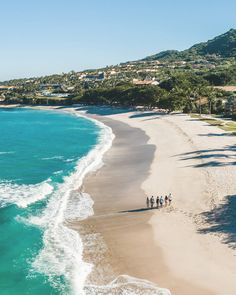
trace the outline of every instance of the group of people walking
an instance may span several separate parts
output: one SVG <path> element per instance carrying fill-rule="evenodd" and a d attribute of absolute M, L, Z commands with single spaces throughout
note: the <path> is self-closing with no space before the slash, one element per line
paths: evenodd
<path fill-rule="evenodd" d="M 165 197 L 161 196 L 157 196 L 155 200 L 154 196 L 150 197 L 152 198 L 147 197 L 146 202 L 147 208 L 154 208 L 156 202 L 156 208 L 162 208 L 163 206 L 167 207 L 165 206 L 171 205 L 172 200 L 172 196 L 171 192 L 168 196 L 166 195 Z"/>

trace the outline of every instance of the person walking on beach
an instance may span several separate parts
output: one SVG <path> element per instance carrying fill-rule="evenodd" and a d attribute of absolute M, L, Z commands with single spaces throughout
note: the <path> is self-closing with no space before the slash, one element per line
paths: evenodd
<path fill-rule="evenodd" d="M 170 193 L 168 197 L 169 203 L 169 207 L 171 205 L 172 199 L 172 194 Z"/>
<path fill-rule="evenodd" d="M 156 201 L 156 207 L 159 208 L 160 199 L 159 196 L 157 196 Z"/>
<path fill-rule="evenodd" d="M 146 201 L 147 208 L 149 208 L 150 204 L 150 201 L 148 197 L 147 196 Z"/>
<path fill-rule="evenodd" d="M 154 197 L 152 195 L 151 200 L 151 208 L 153 208 L 154 204 Z"/>
<path fill-rule="evenodd" d="M 162 195 L 160 198 L 160 206 L 163 207 L 163 203 L 164 201 Z"/>
<path fill-rule="evenodd" d="M 168 202 L 168 196 L 166 194 L 165 199 L 165 208 L 167 206 Z"/>

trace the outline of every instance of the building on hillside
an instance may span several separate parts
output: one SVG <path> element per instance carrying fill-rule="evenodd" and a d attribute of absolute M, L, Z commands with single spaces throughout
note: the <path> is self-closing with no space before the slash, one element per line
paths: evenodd
<path fill-rule="evenodd" d="M 114 69 L 112 69 L 109 74 L 110 74 L 111 76 L 116 75 L 120 72 L 118 72 Z"/>
<path fill-rule="evenodd" d="M 102 81 L 104 80 L 106 76 L 105 72 L 99 72 L 96 74 L 87 74 L 84 78 L 85 80 L 90 81 Z"/>
<path fill-rule="evenodd" d="M 214 86 L 215 89 L 224 90 L 222 91 L 231 92 L 235 92 L 236 94 L 236 86 Z"/>
<path fill-rule="evenodd" d="M 48 97 L 67 97 L 72 95 L 69 92 L 68 94 L 68 90 L 64 85 L 60 84 L 41 84 L 39 88 L 39 92 L 38 95 Z"/>
<path fill-rule="evenodd" d="M 155 79 L 143 80 L 133 79 L 133 84 L 136 86 L 140 86 L 155 85 L 159 85 L 159 82 Z"/>
<path fill-rule="evenodd" d="M 0 102 L 4 102 L 5 100 L 5 95 L 4 94 L 0 94 Z"/>
<path fill-rule="evenodd" d="M 63 88 L 64 87 L 60 84 L 41 84 L 39 87 L 40 90 L 43 91 L 61 91 Z"/>
<path fill-rule="evenodd" d="M 12 91 L 17 89 L 20 87 L 14 86 L 1 85 L 0 88 L 0 92 L 8 91 Z"/>

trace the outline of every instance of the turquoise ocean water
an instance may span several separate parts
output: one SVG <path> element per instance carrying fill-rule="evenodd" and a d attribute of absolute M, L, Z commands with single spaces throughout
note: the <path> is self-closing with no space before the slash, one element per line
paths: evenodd
<path fill-rule="evenodd" d="M 88 244 L 84 245 L 79 234 L 69 227 L 69 222 L 73 220 L 82 220 L 93 214 L 93 202 L 89 195 L 80 191 L 83 179 L 87 173 L 100 167 L 103 154 L 110 148 L 114 136 L 110 128 L 101 123 L 71 114 L 57 111 L 47 111 L 28 109 L 6 109 L 0 108 L 0 252 L 1 256 L 0 267 L 0 295 L 124 295 L 138 294 L 143 295 L 170 295 L 169 291 L 158 287 L 150 282 L 125 275 L 119 276 L 108 284 L 104 277 L 105 285 L 98 285 L 86 280 L 93 266 L 83 261 L 83 248 L 98 243 L 98 247 L 93 254 L 99 257 L 100 251 L 104 251 L 101 240 L 96 241 L 96 236 L 91 235 L 88 239 Z"/>
<path fill-rule="evenodd" d="M 0 111 L 0 251 L 1 255 L 0 270 L 0 295 L 25 295 L 69 294 L 76 293 L 89 271 L 89 266 L 82 261 L 81 254 L 81 242 L 79 237 L 76 233 L 65 226 L 66 220 L 77 218 L 85 218 L 92 213 L 92 199 L 75 191 L 76 187 L 81 185 L 81 179 L 85 175 L 87 166 L 92 163 L 92 159 L 84 158 L 97 145 L 101 128 L 91 121 L 84 118 L 59 112 L 24 109 L 2 109 Z"/>

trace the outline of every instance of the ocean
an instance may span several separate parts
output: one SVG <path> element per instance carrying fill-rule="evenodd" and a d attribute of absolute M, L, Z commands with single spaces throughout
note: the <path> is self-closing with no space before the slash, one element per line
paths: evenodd
<path fill-rule="evenodd" d="M 83 261 L 82 257 L 83 245 L 78 233 L 68 228 L 66 222 L 75 219 L 79 220 L 84 219 L 93 214 L 93 202 L 89 195 L 82 193 L 78 190 L 85 175 L 90 171 L 101 165 L 102 155 L 110 147 L 112 140 L 112 133 L 110 129 L 101 123 L 72 114 L 55 111 L 50 111 L 20 108 L 0 108 L 0 251 L 1 255 L 0 272 L 0 295 L 29 294 L 33 295 L 62 294 L 82 294 L 85 281 L 91 270 L 91 265 Z"/>
<path fill-rule="evenodd" d="M 101 167 L 103 154 L 111 147 L 114 136 L 111 129 L 102 123 L 79 115 L 74 111 L 70 112 L 21 108 L 0 108 L 0 251 L 1 255 L 0 272 L 0 295 L 138 295 L 170 295 L 169 291 L 161 288 L 148 281 L 128 276 L 124 274 L 117 277 L 111 282 L 104 285 L 97 285 L 86 280 L 91 272 L 94 265 L 83 261 L 83 249 L 90 245 L 84 245 L 79 233 L 67 226 L 70 221 L 83 220 L 94 214 L 92 198 L 81 190 L 84 177 L 91 171 L 95 171 Z"/>

